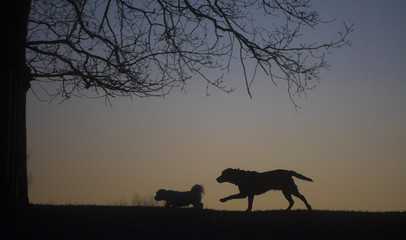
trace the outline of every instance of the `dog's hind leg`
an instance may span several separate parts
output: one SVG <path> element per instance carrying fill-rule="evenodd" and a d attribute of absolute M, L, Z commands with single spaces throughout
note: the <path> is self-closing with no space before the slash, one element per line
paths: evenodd
<path fill-rule="evenodd" d="M 283 193 L 285 197 L 289 202 L 289 205 L 287 209 L 285 210 L 290 210 L 294 204 L 294 200 L 292 199 L 291 192 L 287 190 L 282 190 Z"/>
<path fill-rule="evenodd" d="M 305 204 L 308 210 L 312 210 L 311 205 L 307 202 L 306 198 L 302 195 L 296 190 L 296 191 L 292 193 L 292 194 L 302 200 Z"/>

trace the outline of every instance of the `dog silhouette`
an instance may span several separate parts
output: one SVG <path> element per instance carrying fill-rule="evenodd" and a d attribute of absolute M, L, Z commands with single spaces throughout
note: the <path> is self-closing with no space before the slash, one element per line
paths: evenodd
<path fill-rule="evenodd" d="M 255 171 L 246 171 L 238 169 L 233 169 L 230 168 L 223 170 L 221 175 L 216 179 L 219 183 L 228 182 L 238 186 L 240 193 L 220 199 L 221 202 L 225 202 L 234 199 L 242 199 L 248 197 L 248 209 L 245 211 L 251 211 L 253 202 L 254 196 L 262 194 L 270 190 L 281 190 L 286 199 L 290 202 L 287 210 L 291 209 L 294 203 L 291 195 L 296 196 L 304 202 L 308 210 L 312 209 L 310 205 L 302 194 L 300 194 L 296 185 L 292 177 L 293 176 L 300 179 L 308 181 L 313 181 L 313 180 L 294 171 L 284 170 L 276 170 L 259 173 Z"/>
<path fill-rule="evenodd" d="M 191 204 L 195 207 L 193 208 L 202 209 L 203 207 L 203 203 L 201 203 L 202 194 L 204 193 L 204 187 L 201 185 L 197 184 L 192 187 L 190 191 L 177 191 L 161 189 L 156 192 L 156 196 L 153 198 L 157 201 L 161 201 L 162 200 L 166 201 L 165 206 L 166 207 L 180 207 L 187 206 Z"/>

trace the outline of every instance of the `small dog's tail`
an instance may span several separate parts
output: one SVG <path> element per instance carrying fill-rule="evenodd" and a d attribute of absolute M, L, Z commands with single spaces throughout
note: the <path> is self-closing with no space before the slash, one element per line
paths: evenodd
<path fill-rule="evenodd" d="M 300 174 L 293 171 L 291 171 L 292 176 L 293 176 L 300 179 L 307 181 L 313 182 L 313 180 Z"/>
<path fill-rule="evenodd" d="M 193 195 L 194 202 L 198 202 L 200 206 L 198 206 L 199 209 L 203 208 L 203 204 L 201 203 L 202 195 L 204 192 L 204 187 L 201 185 L 197 184 L 195 185 L 191 188 L 191 192 Z"/>
<path fill-rule="evenodd" d="M 193 197 L 192 203 L 194 207 L 195 208 L 202 209 L 203 207 L 203 203 L 201 203 L 202 195 L 204 192 L 204 187 L 202 185 L 196 184 L 191 189 L 191 191 L 190 191 Z"/>
<path fill-rule="evenodd" d="M 197 193 L 201 194 L 200 195 L 204 193 L 204 187 L 201 185 L 197 184 L 195 185 L 191 188 L 191 192 Z"/>

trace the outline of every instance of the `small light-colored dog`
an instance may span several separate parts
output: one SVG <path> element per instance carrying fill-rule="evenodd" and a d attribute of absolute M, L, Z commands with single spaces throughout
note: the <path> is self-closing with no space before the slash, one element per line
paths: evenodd
<path fill-rule="evenodd" d="M 203 207 L 203 203 L 201 203 L 202 194 L 204 193 L 204 187 L 201 185 L 197 184 L 192 187 L 190 191 L 184 191 L 184 192 L 169 190 L 161 189 L 156 192 L 156 196 L 153 198 L 157 201 L 161 201 L 162 200 L 166 201 L 165 207 L 180 207 L 187 206 L 191 204 L 195 207 L 193 208 L 202 209 Z"/>

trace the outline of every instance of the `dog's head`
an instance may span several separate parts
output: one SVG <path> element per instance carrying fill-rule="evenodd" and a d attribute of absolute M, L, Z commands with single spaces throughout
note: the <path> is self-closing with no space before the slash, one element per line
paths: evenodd
<path fill-rule="evenodd" d="M 217 182 L 221 183 L 225 182 L 229 182 L 233 183 L 239 170 L 237 169 L 233 169 L 229 168 L 224 170 L 223 170 L 221 175 L 216 179 L 217 181 Z"/>
<path fill-rule="evenodd" d="M 157 191 L 155 196 L 154 198 L 156 201 L 167 200 L 167 190 L 161 189 Z"/>

